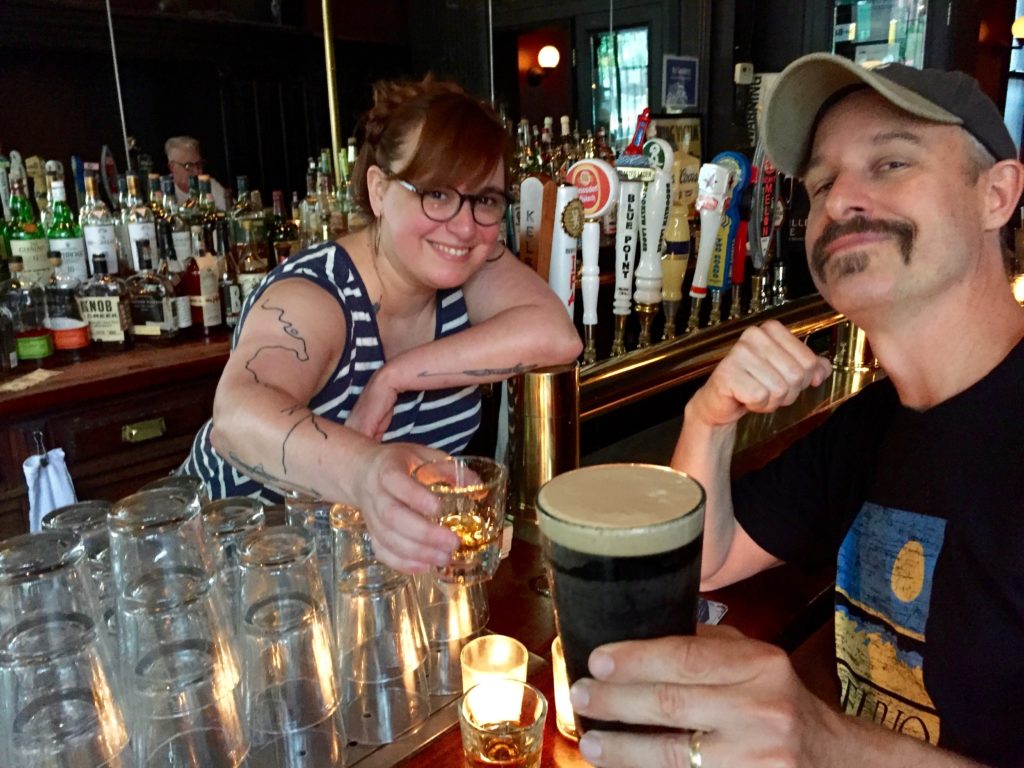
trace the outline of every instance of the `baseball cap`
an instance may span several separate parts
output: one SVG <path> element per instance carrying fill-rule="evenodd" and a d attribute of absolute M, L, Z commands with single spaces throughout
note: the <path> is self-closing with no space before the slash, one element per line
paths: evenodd
<path fill-rule="evenodd" d="M 769 94 L 762 125 L 767 152 L 777 167 L 789 175 L 798 175 L 808 160 L 817 124 L 825 107 L 831 105 L 837 95 L 861 85 L 870 88 L 898 108 L 925 120 L 938 123 L 961 126 L 975 137 L 998 160 L 1017 158 L 1017 150 L 997 107 L 981 90 L 976 80 L 962 72 L 931 69 L 918 69 L 900 64 L 885 64 L 869 69 L 843 57 L 825 53 L 812 53 L 795 60 L 783 70 Z"/>

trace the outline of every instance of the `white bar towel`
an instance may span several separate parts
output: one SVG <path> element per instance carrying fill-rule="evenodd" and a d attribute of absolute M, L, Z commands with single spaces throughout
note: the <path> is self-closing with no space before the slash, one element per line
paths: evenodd
<path fill-rule="evenodd" d="M 64 450 L 55 447 L 44 454 L 33 455 L 24 461 L 23 466 L 28 492 L 30 507 L 30 532 L 40 531 L 42 518 L 51 511 L 62 506 L 75 503 L 77 499 L 71 477 L 66 467 Z"/>

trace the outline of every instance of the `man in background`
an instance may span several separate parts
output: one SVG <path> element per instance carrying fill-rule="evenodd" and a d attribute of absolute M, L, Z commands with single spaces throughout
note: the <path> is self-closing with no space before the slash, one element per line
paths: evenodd
<path fill-rule="evenodd" d="M 189 178 L 204 173 L 204 164 L 199 141 L 191 136 L 176 136 L 168 139 L 165 143 L 165 151 L 169 171 L 174 178 L 176 197 L 179 204 L 188 199 Z M 223 186 L 211 176 L 211 190 L 218 210 L 225 210 L 225 192 Z"/>

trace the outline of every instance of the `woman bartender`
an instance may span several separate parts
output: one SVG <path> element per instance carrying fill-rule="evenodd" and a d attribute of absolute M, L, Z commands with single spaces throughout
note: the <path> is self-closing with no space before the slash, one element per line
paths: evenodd
<path fill-rule="evenodd" d="M 361 507 L 380 560 L 411 572 L 447 562 L 456 542 L 454 534 L 430 521 L 436 511 L 434 496 L 410 477 L 410 470 L 424 461 L 463 450 L 480 423 L 479 383 L 501 380 L 523 370 L 568 362 L 580 354 L 581 342 L 566 312 L 542 280 L 497 242 L 504 208 L 510 142 L 490 108 L 451 84 L 429 80 L 423 82 L 378 84 L 366 122 L 365 141 L 352 176 L 356 201 L 374 216 L 368 227 L 303 251 L 274 270 L 246 301 L 228 362 L 217 389 L 212 420 L 201 429 L 181 471 L 203 477 L 212 498 L 243 495 L 278 501 L 276 489 L 297 491 Z"/>

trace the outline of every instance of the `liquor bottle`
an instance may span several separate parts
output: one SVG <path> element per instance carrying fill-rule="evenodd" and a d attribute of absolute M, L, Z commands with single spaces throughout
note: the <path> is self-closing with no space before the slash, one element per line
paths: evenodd
<path fill-rule="evenodd" d="M 208 335 L 222 323 L 222 312 L 219 294 L 216 257 L 204 251 L 201 225 L 192 225 L 191 229 L 193 257 L 187 263 L 184 273 L 185 284 L 190 300 L 192 323 L 200 334 Z"/>
<path fill-rule="evenodd" d="M 273 264 L 271 247 L 268 235 L 266 218 L 262 206 L 257 204 L 248 188 L 248 178 L 244 176 L 238 176 L 236 182 L 238 193 L 238 198 L 231 212 L 231 231 L 234 244 L 233 255 L 235 264 L 240 264 L 241 259 L 240 246 L 242 235 L 242 224 L 249 221 L 251 241 L 260 256 L 268 266 Z"/>
<path fill-rule="evenodd" d="M 123 223 L 128 233 L 128 238 L 130 249 L 130 262 L 132 274 L 139 272 L 142 268 L 141 261 L 141 251 L 142 243 L 146 243 L 150 247 L 157 242 L 157 236 L 155 224 L 155 218 L 151 209 L 142 199 L 138 176 L 134 174 L 127 174 L 127 192 L 123 214 Z"/>
<path fill-rule="evenodd" d="M 126 217 L 129 206 L 129 194 L 126 174 L 118 174 L 117 179 L 118 194 L 115 208 L 113 212 L 114 216 L 114 224 L 119 246 L 118 259 L 118 269 L 117 274 L 123 278 L 130 276 L 137 270 L 137 258 L 134 252 L 135 250 L 129 234 Z"/>
<path fill-rule="evenodd" d="M 53 336 L 45 323 L 46 317 L 45 294 L 44 289 L 34 280 L 23 271 L 24 265 L 22 256 L 14 254 L 10 263 L 11 278 L 6 284 L 3 299 L 12 316 L 15 334 L 15 343 L 19 364 L 29 367 L 48 367 L 53 365 Z M 47 271 L 51 268 L 47 259 Z"/>
<path fill-rule="evenodd" d="M 317 213 L 317 204 L 318 200 L 316 168 L 313 158 L 309 158 L 309 166 L 306 176 L 306 196 L 300 203 L 300 230 L 302 247 L 307 247 L 319 241 L 322 235 L 322 229 Z"/>
<path fill-rule="evenodd" d="M 169 226 L 171 239 L 173 246 L 173 258 L 168 250 L 165 252 L 170 272 L 182 272 L 188 259 L 192 257 L 191 246 L 191 235 L 189 226 L 180 212 L 174 191 L 173 176 L 168 175 L 161 178 L 161 188 L 163 195 L 163 203 L 164 217 Z"/>
<path fill-rule="evenodd" d="M 13 317 L 10 311 L 4 304 L 0 302 L 0 378 L 12 375 L 18 367 L 18 361 Z"/>
<path fill-rule="evenodd" d="M 157 271 L 159 275 L 169 280 L 173 288 L 174 296 L 175 315 L 180 337 L 192 326 L 191 305 L 185 284 L 183 268 L 173 272 L 169 262 L 176 252 L 171 233 L 167 230 L 161 230 L 158 226 L 158 238 L 165 238 L 162 244 L 158 243 L 158 262 Z"/>
<path fill-rule="evenodd" d="M 193 223 L 201 223 L 202 212 L 199 208 L 199 180 L 198 176 L 191 175 L 188 180 L 188 197 L 179 205 L 179 212 L 189 229 Z"/>
<path fill-rule="evenodd" d="M 81 229 L 75 221 L 72 212 L 67 204 L 64 181 L 56 180 L 51 183 L 52 221 L 47 233 L 49 251 L 59 253 L 61 258 L 61 266 L 64 273 L 75 278 L 80 282 L 89 278 L 86 257 L 86 248 Z"/>
<path fill-rule="evenodd" d="M 299 232 L 295 222 L 286 216 L 285 212 L 283 191 L 275 190 L 273 194 L 273 214 L 268 234 L 277 264 L 282 263 L 299 250 Z"/>
<path fill-rule="evenodd" d="M 291 218 L 297 229 L 301 224 L 301 213 L 299 197 L 297 190 L 292 192 L 291 207 Z"/>
<path fill-rule="evenodd" d="M 124 281 L 115 275 L 108 273 L 108 263 L 104 254 L 95 254 L 92 258 L 93 276 L 76 290 L 76 299 L 81 316 L 89 325 L 89 330 L 97 352 L 117 352 L 131 347 L 133 342 L 130 304 L 128 291 Z"/>
<path fill-rule="evenodd" d="M 2 210 L 0 210 L 0 284 L 9 279 L 10 275 L 9 270 L 10 251 L 9 250 L 7 222 L 3 215 Z"/>
<path fill-rule="evenodd" d="M 318 191 L 315 209 L 315 217 L 319 225 L 319 231 L 316 242 L 326 242 L 334 239 L 332 220 L 332 196 L 329 176 L 321 172 L 317 176 Z"/>
<path fill-rule="evenodd" d="M 53 250 L 49 256 L 53 272 L 45 287 L 46 326 L 52 333 L 55 352 L 54 360 L 59 366 L 79 362 L 89 356 L 91 341 L 88 323 L 83 320 L 76 301 L 76 292 L 82 282 L 77 275 L 66 267 L 59 252 Z"/>
<path fill-rule="evenodd" d="M 11 253 L 12 267 L 14 258 L 20 258 L 22 262 L 20 279 L 39 284 L 44 283 L 49 278 L 50 270 L 48 241 L 45 234 L 35 217 L 32 205 L 25 193 L 25 181 L 21 178 L 12 179 L 12 192 L 10 202 L 11 218 L 8 224 L 8 241 Z"/>
<path fill-rule="evenodd" d="M 243 221 L 242 238 L 239 264 L 238 269 L 238 281 L 243 302 L 260 284 L 267 275 L 266 265 L 261 256 L 257 251 L 253 242 L 250 222 Z"/>
<path fill-rule="evenodd" d="M 218 282 L 218 288 L 224 323 L 230 329 L 234 329 L 239 322 L 243 301 L 242 292 L 233 268 L 229 264 L 229 268 L 222 273 Z"/>
<path fill-rule="evenodd" d="M 212 191 L 212 186 L 209 175 L 201 174 L 199 178 L 199 199 L 197 209 L 200 213 L 199 223 L 202 227 L 203 241 L 205 252 L 215 255 L 222 265 L 226 263 L 231 246 L 230 226 L 224 213 L 217 208 Z"/>
<path fill-rule="evenodd" d="M 96 255 L 102 255 L 106 262 L 105 273 L 116 274 L 118 267 L 118 244 L 113 215 L 98 193 L 98 183 L 95 175 L 90 174 L 85 177 L 85 202 L 81 210 L 79 218 L 83 233 L 90 269 L 94 263 Z"/>
<path fill-rule="evenodd" d="M 140 271 L 127 280 L 132 322 L 136 338 L 140 340 L 163 341 L 174 338 L 178 332 L 178 327 L 174 285 L 169 278 L 161 275 L 154 269 L 151 244 L 143 239 L 139 244 Z"/>

